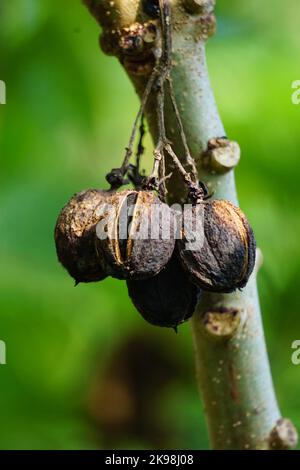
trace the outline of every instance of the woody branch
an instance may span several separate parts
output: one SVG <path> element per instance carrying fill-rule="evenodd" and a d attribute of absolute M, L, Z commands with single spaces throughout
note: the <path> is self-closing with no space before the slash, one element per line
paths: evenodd
<path fill-rule="evenodd" d="M 297 433 L 290 420 L 281 417 L 275 396 L 266 349 L 256 283 L 257 272 L 262 259 L 259 251 L 257 266 L 245 289 L 231 294 L 205 293 L 191 322 L 195 349 L 198 382 L 203 401 L 212 449 L 286 449 L 294 447 L 297 441 Z M 217 199 L 227 199 L 238 205 L 234 174 L 234 169 L 240 158 L 240 149 L 236 142 L 228 140 L 217 109 L 208 74 L 205 52 L 205 42 L 215 31 L 214 0 L 168 0 L 171 4 L 172 40 L 173 44 L 171 73 L 175 95 L 191 155 L 196 160 L 199 178 L 204 181 Z M 161 46 L 161 33 L 158 20 L 155 13 L 157 4 L 154 0 L 83 0 L 102 27 L 100 42 L 103 52 L 116 56 L 125 69 L 141 98 L 152 71 Z M 176 118 L 170 97 L 165 100 L 165 125 L 167 137 L 171 140 L 177 155 L 184 155 L 184 148 L 177 126 Z M 169 202 L 184 202 L 186 194 L 180 175 L 173 171 L 172 177 L 167 181 Z M 158 136 L 158 126 L 154 98 L 150 96 L 146 109 L 146 115 L 151 133 L 155 142 Z M 167 163 L 167 172 L 173 170 L 173 161 Z"/>

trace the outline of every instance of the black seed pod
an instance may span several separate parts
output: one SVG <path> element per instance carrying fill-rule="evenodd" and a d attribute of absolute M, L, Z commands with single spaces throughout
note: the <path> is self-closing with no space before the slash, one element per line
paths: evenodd
<path fill-rule="evenodd" d="M 190 282 L 187 274 L 181 266 L 178 257 L 177 253 L 174 253 L 171 259 L 164 269 L 157 275 L 149 279 L 141 281 L 127 281 L 128 292 L 133 304 L 148 323 L 158 326 L 175 328 L 180 324 L 189 319 L 192 315 L 195 309 L 201 293 L 200 289 L 195 285 Z"/>
<path fill-rule="evenodd" d="M 90 282 L 103 280 L 106 276 L 97 259 L 97 253 L 95 249 L 95 226 L 98 221 L 97 212 L 98 207 L 106 202 L 111 193 L 107 191 L 103 191 L 95 189 L 89 189 L 74 195 L 62 210 L 58 218 L 55 229 L 55 240 L 58 259 L 77 283 L 82 282 Z"/>
<path fill-rule="evenodd" d="M 189 274 L 193 282 L 197 283 L 202 289 L 215 292 L 222 292 L 226 293 L 245 286 L 254 268 L 256 251 L 256 245 L 253 232 L 243 212 L 227 200 L 216 200 L 212 202 L 203 202 L 186 209 L 182 233 L 182 239 L 178 240 L 179 254 L 182 264 Z M 196 229 L 196 219 L 200 224 Z M 195 227 L 197 232 L 195 239 Z"/>
<path fill-rule="evenodd" d="M 144 279 L 154 276 L 164 267 L 171 257 L 175 246 L 174 227 L 174 215 L 170 208 L 165 204 L 151 191 L 143 191 L 127 190 L 114 194 L 110 199 L 106 212 L 102 216 L 101 226 L 97 227 L 96 247 L 104 270 L 114 277 L 121 279 Z M 101 234 L 105 234 L 104 239 Z"/>

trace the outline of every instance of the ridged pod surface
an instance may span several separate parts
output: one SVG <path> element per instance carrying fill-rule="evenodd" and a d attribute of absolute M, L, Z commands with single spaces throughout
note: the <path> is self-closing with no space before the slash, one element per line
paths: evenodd
<path fill-rule="evenodd" d="M 245 286 L 254 268 L 256 251 L 256 245 L 252 229 L 243 212 L 229 201 L 223 200 L 216 200 L 211 202 L 204 202 L 188 208 L 185 214 L 185 223 L 182 230 L 182 239 L 178 241 L 179 255 L 183 266 L 189 274 L 193 282 L 203 289 L 208 291 L 228 293 Z M 187 249 L 187 244 L 194 235 L 188 227 L 196 227 L 196 221 L 202 221 L 202 232 L 199 237 L 200 246 L 193 249 Z"/>
<path fill-rule="evenodd" d="M 103 270 L 113 277 L 120 279 L 145 279 L 156 275 L 167 263 L 171 257 L 175 246 L 174 227 L 174 215 L 168 205 L 164 203 L 151 191 L 144 191 L 127 190 L 114 194 L 110 200 L 106 212 L 102 215 L 101 232 L 107 232 L 106 238 L 101 239 L 97 230 L 96 246 Z"/>
<path fill-rule="evenodd" d="M 74 279 L 76 283 L 83 282 L 91 282 L 103 280 L 106 276 L 97 259 L 97 254 L 95 248 L 95 227 L 98 221 L 97 211 L 100 205 L 105 203 L 111 194 L 109 191 L 104 191 L 96 189 L 89 189 L 75 194 L 63 208 L 57 220 L 55 231 L 55 240 L 57 255 L 60 262 Z"/>

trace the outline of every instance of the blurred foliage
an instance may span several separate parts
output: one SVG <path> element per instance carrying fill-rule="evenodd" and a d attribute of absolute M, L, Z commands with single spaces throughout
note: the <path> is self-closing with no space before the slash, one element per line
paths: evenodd
<path fill-rule="evenodd" d="M 105 173 L 118 163 L 126 145 L 138 102 L 131 85 L 116 60 L 102 55 L 97 45 L 99 31 L 95 22 L 78 0 L 0 0 L 0 79 L 7 83 L 7 104 L 0 107 L 0 207 L 1 213 L 0 224 L 0 338 L 7 343 L 7 366 L 0 366 L 0 449 L 15 449 L 138 448 L 208 448 L 208 440 L 194 377 L 193 355 L 189 325 L 184 325 L 176 336 L 173 331 L 161 330 L 147 325 L 134 310 L 127 297 L 124 283 L 109 279 L 97 285 L 83 285 L 76 288 L 56 260 L 53 239 L 53 228 L 59 210 L 73 193 L 87 187 L 103 187 Z M 300 249 L 299 188 L 300 108 L 291 104 L 291 82 L 300 78 L 298 62 L 300 43 L 299 29 L 300 7 L 298 0 L 232 1 L 218 0 L 219 34 L 208 43 L 208 58 L 212 80 L 219 106 L 229 136 L 240 142 L 244 154 L 236 175 L 241 204 L 253 224 L 265 261 L 259 277 L 259 283 L 268 348 L 279 401 L 284 415 L 291 417 L 300 430 L 299 368 L 291 364 L 291 342 L 300 337 L 299 303 Z M 148 139 L 148 160 L 151 152 L 151 143 Z"/>

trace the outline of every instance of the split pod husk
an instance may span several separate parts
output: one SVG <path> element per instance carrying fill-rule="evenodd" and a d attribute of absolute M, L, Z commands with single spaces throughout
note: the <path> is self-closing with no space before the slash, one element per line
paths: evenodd
<path fill-rule="evenodd" d="M 242 211 L 227 200 L 216 200 L 211 202 L 203 201 L 186 209 L 182 231 L 182 239 L 178 241 L 179 255 L 183 266 L 193 282 L 203 289 L 209 291 L 225 293 L 231 292 L 246 285 L 255 265 L 256 247 L 254 235 L 250 225 Z"/>
<path fill-rule="evenodd" d="M 168 205 L 162 202 L 154 192 L 148 191 L 125 190 L 114 194 L 109 200 L 106 208 L 101 215 L 99 224 L 97 228 L 96 246 L 100 262 L 103 270 L 113 277 L 120 279 L 144 279 L 154 276 L 159 273 L 171 258 L 175 246 L 174 223 L 174 215 Z"/>

